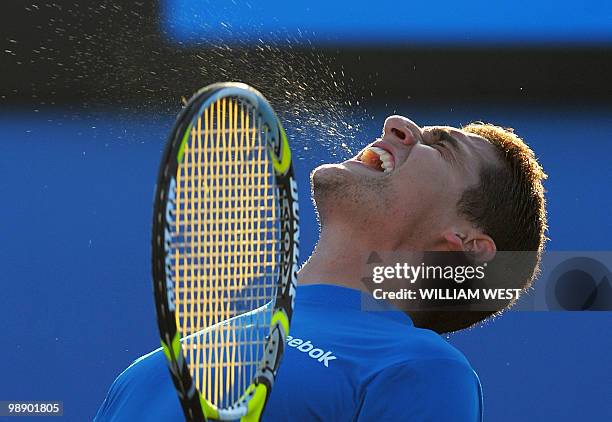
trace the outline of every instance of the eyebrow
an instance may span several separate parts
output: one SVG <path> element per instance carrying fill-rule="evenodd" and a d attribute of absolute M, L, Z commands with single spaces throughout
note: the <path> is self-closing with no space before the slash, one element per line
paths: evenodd
<path fill-rule="evenodd" d="M 430 133 L 434 139 L 434 143 L 443 141 L 447 141 L 450 145 L 454 153 L 458 153 L 460 150 L 459 146 L 461 142 L 454 136 L 451 133 L 447 128 L 441 127 L 431 128 Z"/>

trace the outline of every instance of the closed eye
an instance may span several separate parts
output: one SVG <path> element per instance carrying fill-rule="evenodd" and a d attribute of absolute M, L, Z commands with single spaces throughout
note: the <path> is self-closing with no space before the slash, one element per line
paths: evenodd
<path fill-rule="evenodd" d="M 441 150 L 446 149 L 448 149 L 448 146 L 443 143 L 446 141 L 437 141 L 437 142 L 429 144 L 432 148 Z"/>
<path fill-rule="evenodd" d="M 438 151 L 442 157 L 446 159 L 450 159 L 453 158 L 450 150 L 446 144 L 445 146 L 445 141 L 439 141 L 433 144 L 430 144 L 430 146 Z"/>
<path fill-rule="evenodd" d="M 453 153 L 458 147 L 459 141 L 454 137 L 447 131 L 439 128 L 431 129 L 431 139 L 430 146 L 436 149 L 446 158 L 455 159 Z"/>

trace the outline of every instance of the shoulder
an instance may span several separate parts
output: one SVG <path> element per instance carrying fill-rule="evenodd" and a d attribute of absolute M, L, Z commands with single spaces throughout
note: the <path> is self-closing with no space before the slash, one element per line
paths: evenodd
<path fill-rule="evenodd" d="M 137 359 L 124 370 L 116 379 L 111 387 L 120 390 L 127 390 L 146 389 L 150 386 L 159 383 L 164 383 L 169 377 L 165 359 L 161 349 L 157 349 Z"/>
<path fill-rule="evenodd" d="M 359 421 L 377 420 L 381 421 L 392 420 L 427 420 L 464 422 L 479 422 L 482 417 L 482 394 L 478 377 L 469 364 L 461 360 L 445 358 L 425 358 L 404 362 L 381 370 L 374 376 L 365 388 L 358 417 Z"/>
<path fill-rule="evenodd" d="M 385 355 L 382 359 L 378 356 L 382 365 L 378 369 L 384 369 L 391 366 L 414 365 L 422 360 L 431 364 L 435 362 L 442 364 L 451 360 L 456 365 L 464 366 L 471 371 L 471 366 L 464 354 L 448 342 L 443 337 L 431 330 L 412 327 L 406 330 L 404 326 L 401 331 L 397 330 L 392 332 L 386 333 L 386 346 Z"/>
<path fill-rule="evenodd" d="M 394 357 L 386 360 L 385 365 L 378 368 L 364 386 L 358 420 L 403 420 L 480 421 L 482 412 L 482 394 L 480 382 L 477 375 L 464 355 L 437 334 L 429 330 L 415 329 L 409 336 L 398 339 L 393 351 Z"/>
<path fill-rule="evenodd" d="M 183 420 L 182 411 L 170 377 L 164 356 L 160 348 L 137 359 L 114 380 L 94 420 L 98 422 L 115 421 L 130 421 L 137 420 L 144 421 Z"/>
<path fill-rule="evenodd" d="M 166 371 L 166 359 L 161 348 L 155 350 L 138 358 L 120 374 L 120 377 L 130 378 L 137 377 L 141 375 L 152 376 L 157 376 L 162 368 Z"/>
<path fill-rule="evenodd" d="M 465 355 L 438 334 L 430 330 L 417 328 L 412 328 L 409 334 L 398 338 L 392 354 L 393 358 L 386 361 L 384 366 L 380 367 L 373 378 L 396 378 L 400 375 L 406 378 L 405 382 L 410 382 L 412 386 L 423 384 L 442 384 L 452 381 L 456 383 L 479 384 L 478 377 Z"/>
<path fill-rule="evenodd" d="M 405 346 L 407 352 L 404 359 L 394 365 L 381 371 L 381 375 L 398 372 L 409 378 L 414 388 L 435 388 L 442 392 L 448 390 L 445 394 L 446 398 L 458 394 L 467 397 L 480 397 L 481 393 L 480 381 L 477 374 L 464 354 L 438 334 L 430 330 L 415 328 Z"/>

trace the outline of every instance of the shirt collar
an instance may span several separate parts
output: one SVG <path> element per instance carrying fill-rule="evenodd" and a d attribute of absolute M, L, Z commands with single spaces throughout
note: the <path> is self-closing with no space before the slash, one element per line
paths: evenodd
<path fill-rule="evenodd" d="M 336 285 L 325 284 L 299 285 L 296 294 L 296 303 L 312 304 L 319 305 L 325 308 L 344 309 L 371 313 L 382 317 L 392 319 L 403 324 L 413 326 L 411 318 L 404 312 L 385 301 L 375 299 L 369 293 L 354 289 Z"/>

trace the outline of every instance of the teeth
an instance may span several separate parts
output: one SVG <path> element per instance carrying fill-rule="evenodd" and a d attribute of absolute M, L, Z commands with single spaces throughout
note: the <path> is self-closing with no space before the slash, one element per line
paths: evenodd
<path fill-rule="evenodd" d="M 393 170 L 394 169 L 393 160 L 393 159 L 390 153 L 383 149 L 378 147 L 370 147 L 369 149 L 377 154 L 382 163 L 382 167 L 384 172 L 387 173 Z"/>

